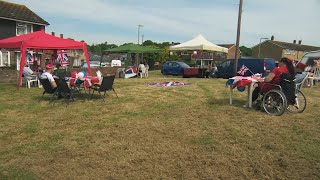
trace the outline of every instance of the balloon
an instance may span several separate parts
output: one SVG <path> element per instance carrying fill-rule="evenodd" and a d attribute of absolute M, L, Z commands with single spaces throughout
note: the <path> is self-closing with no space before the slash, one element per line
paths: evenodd
<path fill-rule="evenodd" d="M 79 79 L 83 79 L 85 75 L 84 74 L 83 72 L 79 72 L 77 75 Z"/>
<path fill-rule="evenodd" d="M 76 77 L 78 73 L 77 71 L 73 71 L 71 74 L 72 79 L 73 78 L 77 78 Z"/>
<path fill-rule="evenodd" d="M 245 91 L 245 87 L 237 87 L 238 91 L 242 92 Z"/>
<path fill-rule="evenodd" d="M 87 73 L 85 72 L 87 71 L 79 71 L 82 72 L 84 75 L 85 78 Z"/>

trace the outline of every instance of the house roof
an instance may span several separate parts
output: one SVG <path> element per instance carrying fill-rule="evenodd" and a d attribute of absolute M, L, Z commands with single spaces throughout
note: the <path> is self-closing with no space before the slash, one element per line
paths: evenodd
<path fill-rule="evenodd" d="M 287 49 L 299 51 L 311 51 L 320 50 L 320 47 L 306 45 L 300 44 L 289 43 L 285 42 L 277 41 L 271 41 L 271 42 L 284 48 L 285 49 Z"/>
<path fill-rule="evenodd" d="M 233 47 L 234 46 L 236 45 L 234 44 L 218 44 L 218 46 L 224 47 L 229 49 Z"/>
<path fill-rule="evenodd" d="M 260 44 L 267 43 L 271 43 L 280 47 L 284 49 L 287 49 L 299 51 L 313 51 L 320 50 L 320 47 L 313 46 L 300 44 L 289 43 L 285 42 L 270 40 L 268 40 L 263 42 Z M 254 48 L 260 45 L 258 44 L 252 47 L 253 48 Z"/>
<path fill-rule="evenodd" d="M 36 14 L 27 7 L 24 5 L 17 4 L 0 0 L 0 18 L 3 19 L 13 20 L 20 21 L 24 21 L 30 23 L 44 25 L 49 25 L 49 23 Z"/>

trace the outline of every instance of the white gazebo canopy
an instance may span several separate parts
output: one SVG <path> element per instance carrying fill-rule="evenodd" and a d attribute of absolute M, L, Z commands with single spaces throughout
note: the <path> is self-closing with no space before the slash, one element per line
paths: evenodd
<path fill-rule="evenodd" d="M 178 45 L 172 46 L 170 48 L 171 51 L 192 51 L 197 50 L 215 52 L 219 52 L 228 53 L 228 49 L 214 44 L 205 39 L 201 34 L 189 41 L 182 43 Z"/>

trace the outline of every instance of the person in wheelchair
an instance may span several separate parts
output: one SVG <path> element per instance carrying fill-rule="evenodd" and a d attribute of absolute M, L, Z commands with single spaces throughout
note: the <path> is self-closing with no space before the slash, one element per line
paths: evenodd
<path fill-rule="evenodd" d="M 266 92 L 273 89 L 277 88 L 278 87 L 274 85 L 280 85 L 281 78 L 283 74 L 285 74 L 292 77 L 295 77 L 295 69 L 292 60 L 284 57 L 279 61 L 279 65 L 277 69 L 276 67 L 264 80 L 264 82 L 260 82 L 258 83 L 258 87 L 255 88 L 252 94 L 252 102 L 256 102 L 256 104 L 259 104 L 255 101 L 258 99 L 260 93 Z"/>

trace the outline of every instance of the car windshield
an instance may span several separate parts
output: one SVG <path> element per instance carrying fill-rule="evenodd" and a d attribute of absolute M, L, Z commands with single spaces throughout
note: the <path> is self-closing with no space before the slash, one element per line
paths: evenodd
<path fill-rule="evenodd" d="M 189 68 L 190 66 L 183 62 L 177 62 L 181 67 L 185 68 Z"/>
<path fill-rule="evenodd" d="M 312 66 L 314 64 L 314 60 L 320 59 L 320 51 L 316 51 L 314 52 L 307 53 L 302 57 L 303 58 L 299 61 L 309 66 Z"/>

